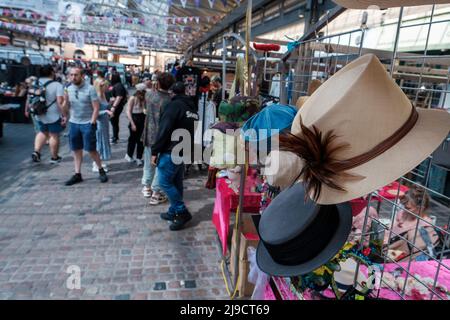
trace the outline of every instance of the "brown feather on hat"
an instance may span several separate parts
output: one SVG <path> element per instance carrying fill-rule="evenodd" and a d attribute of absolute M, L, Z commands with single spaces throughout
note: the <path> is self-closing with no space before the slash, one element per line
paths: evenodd
<path fill-rule="evenodd" d="M 415 108 L 402 90 L 389 75 L 377 57 L 372 54 L 368 54 L 357 59 L 346 66 L 326 81 L 306 102 L 298 112 L 292 124 L 291 133 L 297 137 L 280 138 L 280 149 L 293 152 L 303 159 L 303 166 L 297 173 L 302 181 L 308 185 L 307 189 L 310 196 L 320 204 L 336 204 L 360 197 L 394 181 L 413 169 L 430 155 L 448 135 L 450 127 L 450 114 L 445 110 Z"/>

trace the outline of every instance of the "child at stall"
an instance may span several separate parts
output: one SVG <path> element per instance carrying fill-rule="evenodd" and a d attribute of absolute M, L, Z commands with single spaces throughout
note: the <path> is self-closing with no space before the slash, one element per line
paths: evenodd
<path fill-rule="evenodd" d="M 388 247 L 388 256 L 394 260 L 399 261 L 412 255 L 414 260 L 427 260 L 430 258 L 419 250 L 427 251 L 429 255 L 433 255 L 433 248 L 437 245 L 439 238 L 437 233 L 433 226 L 433 221 L 428 213 L 430 198 L 425 189 L 414 186 L 409 190 L 401 200 L 401 204 L 404 209 L 397 213 L 393 227 L 390 242 L 388 243 L 390 233 L 388 229 L 385 234 L 385 243 Z"/>

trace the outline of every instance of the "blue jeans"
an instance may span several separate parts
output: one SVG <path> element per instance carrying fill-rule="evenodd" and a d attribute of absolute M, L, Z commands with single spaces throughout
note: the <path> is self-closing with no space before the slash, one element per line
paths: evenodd
<path fill-rule="evenodd" d="M 169 211 L 170 214 L 182 214 L 187 211 L 183 199 L 183 184 L 184 168 L 184 164 L 175 165 L 172 161 L 170 153 L 163 153 L 165 154 L 160 154 L 157 168 L 159 172 L 159 184 L 160 186 L 167 196 L 170 202 L 170 206 Z"/>
<path fill-rule="evenodd" d="M 160 192 L 160 187 L 158 181 L 159 178 L 158 171 L 157 167 L 153 166 L 151 163 L 151 148 L 149 147 L 145 147 L 144 150 L 144 163 L 143 170 L 142 185 L 149 187 L 151 186 L 152 191 L 156 192 Z"/>

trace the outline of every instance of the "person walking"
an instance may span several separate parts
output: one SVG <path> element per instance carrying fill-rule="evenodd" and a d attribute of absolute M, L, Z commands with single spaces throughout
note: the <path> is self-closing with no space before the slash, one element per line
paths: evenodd
<path fill-rule="evenodd" d="M 55 73 L 51 65 L 44 65 L 40 71 L 40 77 L 37 81 L 39 88 L 34 90 L 45 90 L 45 102 L 47 107 L 46 112 L 40 115 L 33 115 L 35 118 L 38 131 L 35 137 L 34 146 L 34 151 L 31 156 L 34 162 L 41 162 L 41 150 L 48 140 L 49 142 L 51 156 L 50 163 L 55 164 L 60 162 L 62 158 L 59 156 L 60 134 L 64 129 L 67 119 L 67 113 L 64 107 L 64 90 L 62 84 L 55 80 Z M 29 105 L 27 101 L 25 112 L 26 117 L 30 117 L 29 110 Z"/>
<path fill-rule="evenodd" d="M 121 82 L 120 75 L 118 72 L 113 72 L 111 76 L 111 83 L 112 87 L 110 103 L 112 104 L 111 110 L 114 114 L 114 117 L 111 118 L 110 121 L 113 128 L 113 134 L 112 143 L 116 144 L 119 139 L 119 124 L 120 114 L 122 113 L 123 109 L 127 102 L 127 92 L 125 88 Z"/>
<path fill-rule="evenodd" d="M 170 207 L 167 213 L 161 213 L 161 218 L 165 220 L 171 221 L 170 230 L 174 231 L 182 229 L 188 221 L 192 220 L 192 215 L 187 209 L 183 200 L 183 193 L 184 157 L 191 157 L 192 155 L 183 155 L 183 149 L 177 154 L 172 154 L 172 150 L 182 141 L 186 143 L 182 138 L 178 141 L 172 141 L 172 133 L 176 130 L 181 129 L 188 132 L 190 139 L 189 143 L 193 146 L 194 132 L 194 122 L 198 120 L 198 115 L 195 110 L 195 106 L 191 98 L 185 95 L 186 86 L 181 82 L 176 82 L 172 87 L 172 91 L 174 95 L 171 101 L 166 106 L 162 112 L 156 141 L 152 146 L 152 164 L 157 165 L 159 176 L 159 184 L 168 197 L 170 202 Z"/>
<path fill-rule="evenodd" d="M 126 113 L 129 121 L 129 126 L 128 126 L 130 133 L 128 141 L 127 152 L 124 158 L 129 162 L 136 162 L 138 166 L 144 165 L 142 160 L 144 149 L 142 139 L 142 134 L 144 130 L 145 120 L 145 116 L 144 112 L 146 88 L 145 84 L 141 83 L 135 86 L 136 88 L 135 94 L 129 99 Z M 136 160 L 133 156 L 136 149 Z"/>
<path fill-rule="evenodd" d="M 81 167 L 83 155 L 83 149 L 88 152 L 90 156 L 95 162 L 99 170 L 99 178 L 102 183 L 108 182 L 108 178 L 105 171 L 102 166 L 100 156 L 96 149 L 96 140 L 97 120 L 100 107 L 98 97 L 94 87 L 84 81 L 83 76 L 83 70 L 79 67 L 74 67 L 70 69 L 69 76 L 71 80 L 71 84 L 67 89 L 65 97 L 65 105 L 70 109 L 69 134 L 69 139 L 70 147 L 74 154 L 74 159 L 75 173 L 66 183 L 67 186 L 82 182 Z"/>
<path fill-rule="evenodd" d="M 166 105 L 170 102 L 171 98 L 168 91 L 174 83 L 176 79 L 168 72 L 159 74 L 157 81 L 156 90 L 147 90 L 145 102 L 146 102 L 146 115 L 144 132 L 143 136 L 144 152 L 144 164 L 142 181 L 143 187 L 142 192 L 146 198 L 150 197 L 150 205 L 157 205 L 166 202 L 167 198 L 163 193 L 159 185 L 158 169 L 153 165 L 151 163 L 151 146 L 156 143 L 161 112 L 165 109 Z"/>
<path fill-rule="evenodd" d="M 100 155 L 102 161 L 102 165 L 105 171 L 108 172 L 108 168 L 107 163 L 111 158 L 111 150 L 109 134 L 109 118 L 114 116 L 114 113 L 108 110 L 109 105 L 106 96 L 106 92 L 108 85 L 108 81 L 104 77 L 103 71 L 97 70 L 97 77 L 94 82 L 94 86 L 98 97 L 100 105 L 99 114 L 97 121 L 97 125 L 96 138 L 97 139 L 96 148 Z M 94 160 L 92 170 L 94 172 L 99 172 L 99 168 Z"/>

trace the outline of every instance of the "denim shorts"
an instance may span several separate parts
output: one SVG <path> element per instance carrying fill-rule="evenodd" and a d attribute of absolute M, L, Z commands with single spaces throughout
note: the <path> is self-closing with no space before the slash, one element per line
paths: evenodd
<path fill-rule="evenodd" d="M 59 133 L 63 131 L 64 129 L 61 124 L 61 119 L 58 119 L 56 122 L 52 123 L 46 124 L 42 122 L 37 120 L 37 126 L 39 131 L 43 133 Z"/>
<path fill-rule="evenodd" d="M 89 152 L 96 151 L 96 126 L 94 126 L 90 123 L 86 124 L 80 124 L 70 123 L 69 136 L 70 147 L 72 151 L 85 149 L 84 150 Z"/>

